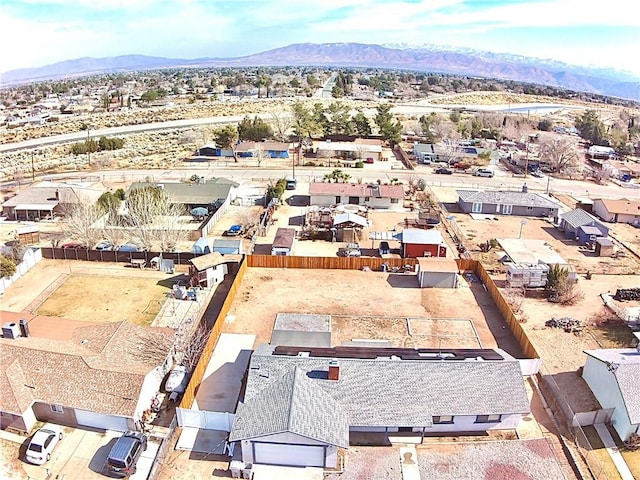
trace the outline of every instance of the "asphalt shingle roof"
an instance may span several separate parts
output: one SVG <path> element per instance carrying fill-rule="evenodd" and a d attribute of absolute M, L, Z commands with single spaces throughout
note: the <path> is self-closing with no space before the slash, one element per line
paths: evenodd
<path fill-rule="evenodd" d="M 530 409 L 519 364 L 516 360 L 490 361 L 449 361 L 339 358 L 339 380 L 327 380 L 329 358 L 271 355 L 274 346 L 262 345 L 252 356 L 244 403 L 238 410 L 231 434 L 231 440 L 261 436 L 282 427 L 281 412 L 283 408 L 291 408 L 304 413 L 305 422 L 335 428 L 335 421 L 330 425 L 326 423 L 325 412 L 312 402 L 309 395 L 319 400 L 322 393 L 332 399 L 342 409 L 330 408 L 336 417 L 344 411 L 344 428 L 351 426 L 430 426 L 434 415 L 478 415 L 527 413 Z M 310 393 L 296 398 L 294 407 L 282 407 L 290 401 L 289 390 L 283 388 L 283 378 L 294 370 L 299 371 L 295 379 L 301 379 Z M 326 438 L 331 432 L 325 432 L 312 438 Z"/>
<path fill-rule="evenodd" d="M 586 225 L 599 224 L 599 221 L 592 215 L 582 209 L 575 209 L 560 215 L 561 220 L 563 220 L 569 225 L 575 229 L 581 226 Z"/>
<path fill-rule="evenodd" d="M 531 207 L 550 208 L 557 209 L 560 207 L 557 204 L 536 193 L 530 192 L 502 191 L 481 191 L 457 190 L 460 199 L 465 203 L 469 202 L 480 203 L 524 206 Z"/>

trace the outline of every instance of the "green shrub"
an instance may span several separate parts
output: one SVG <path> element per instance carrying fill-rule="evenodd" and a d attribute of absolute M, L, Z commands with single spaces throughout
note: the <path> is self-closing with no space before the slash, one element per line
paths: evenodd
<path fill-rule="evenodd" d="M 364 163 L 361 161 L 359 161 L 355 163 L 354 167 L 357 168 L 364 168 Z"/>

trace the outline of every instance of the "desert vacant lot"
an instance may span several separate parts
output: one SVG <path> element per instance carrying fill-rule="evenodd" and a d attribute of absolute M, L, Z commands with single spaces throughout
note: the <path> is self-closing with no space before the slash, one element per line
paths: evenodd
<path fill-rule="evenodd" d="M 455 328 L 442 328 L 438 325 L 424 325 L 424 321 L 413 321 L 411 331 L 415 336 L 409 335 L 406 317 L 455 318 L 471 320 L 484 348 L 498 346 L 519 357 L 520 351 L 490 297 L 478 283 L 468 284 L 464 281 L 459 289 L 419 289 L 415 275 L 339 270 L 275 269 L 248 268 L 231 308 L 223 331 L 233 333 L 251 333 L 257 335 L 256 344 L 269 342 L 277 313 L 309 313 L 337 315 L 345 318 L 357 316 L 358 320 L 353 322 L 336 317 L 333 341 L 334 345 L 355 338 L 388 339 L 395 347 L 410 346 L 439 346 L 439 332 L 463 335 L 467 348 L 477 346 L 470 325 L 464 322 L 457 323 Z M 452 346 L 460 346 L 460 337 L 452 341 Z M 441 346 L 449 346 L 444 339 Z"/>

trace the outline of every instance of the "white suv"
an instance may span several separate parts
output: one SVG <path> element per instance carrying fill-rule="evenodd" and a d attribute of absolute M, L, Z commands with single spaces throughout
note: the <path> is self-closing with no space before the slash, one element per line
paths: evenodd
<path fill-rule="evenodd" d="M 476 170 L 473 175 L 476 176 L 484 177 L 488 177 L 490 178 L 494 176 L 494 175 L 493 171 L 488 169 L 481 168 L 477 170 Z"/>

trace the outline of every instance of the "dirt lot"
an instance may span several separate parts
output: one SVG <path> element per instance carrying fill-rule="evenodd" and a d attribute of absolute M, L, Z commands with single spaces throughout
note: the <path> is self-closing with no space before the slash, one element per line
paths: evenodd
<path fill-rule="evenodd" d="M 118 321 L 125 320 L 144 325 L 150 325 L 176 280 L 181 276 L 177 272 L 173 277 L 159 271 L 134 269 L 122 264 L 74 261 L 50 260 L 44 259 L 6 290 L 0 299 L 0 309 L 17 312 L 25 310 L 29 305 L 36 306 L 39 301 L 45 300 L 36 310 L 36 314 L 90 321 Z M 186 266 L 178 266 L 178 272 L 184 272 Z"/>
<path fill-rule="evenodd" d="M 270 341 L 276 312 L 331 314 L 349 316 L 356 314 L 361 318 L 367 316 L 378 317 L 373 323 L 362 320 L 354 323 L 337 320 L 333 344 L 354 338 L 373 338 L 390 340 L 394 346 L 416 345 L 416 338 L 408 334 L 406 319 L 399 321 L 398 317 L 418 317 L 471 319 L 484 348 L 499 346 L 517 356 L 521 353 L 489 296 L 479 283 L 465 284 L 457 289 L 419 289 L 414 274 L 389 274 L 378 272 L 249 268 L 233 303 L 223 331 L 233 333 L 251 333 L 257 335 L 256 344 Z M 418 339 L 439 338 L 437 328 L 432 326 L 434 337 L 429 337 L 420 331 Z M 467 335 L 470 330 L 465 327 L 460 334 Z M 396 320 L 380 320 L 380 316 Z"/>

